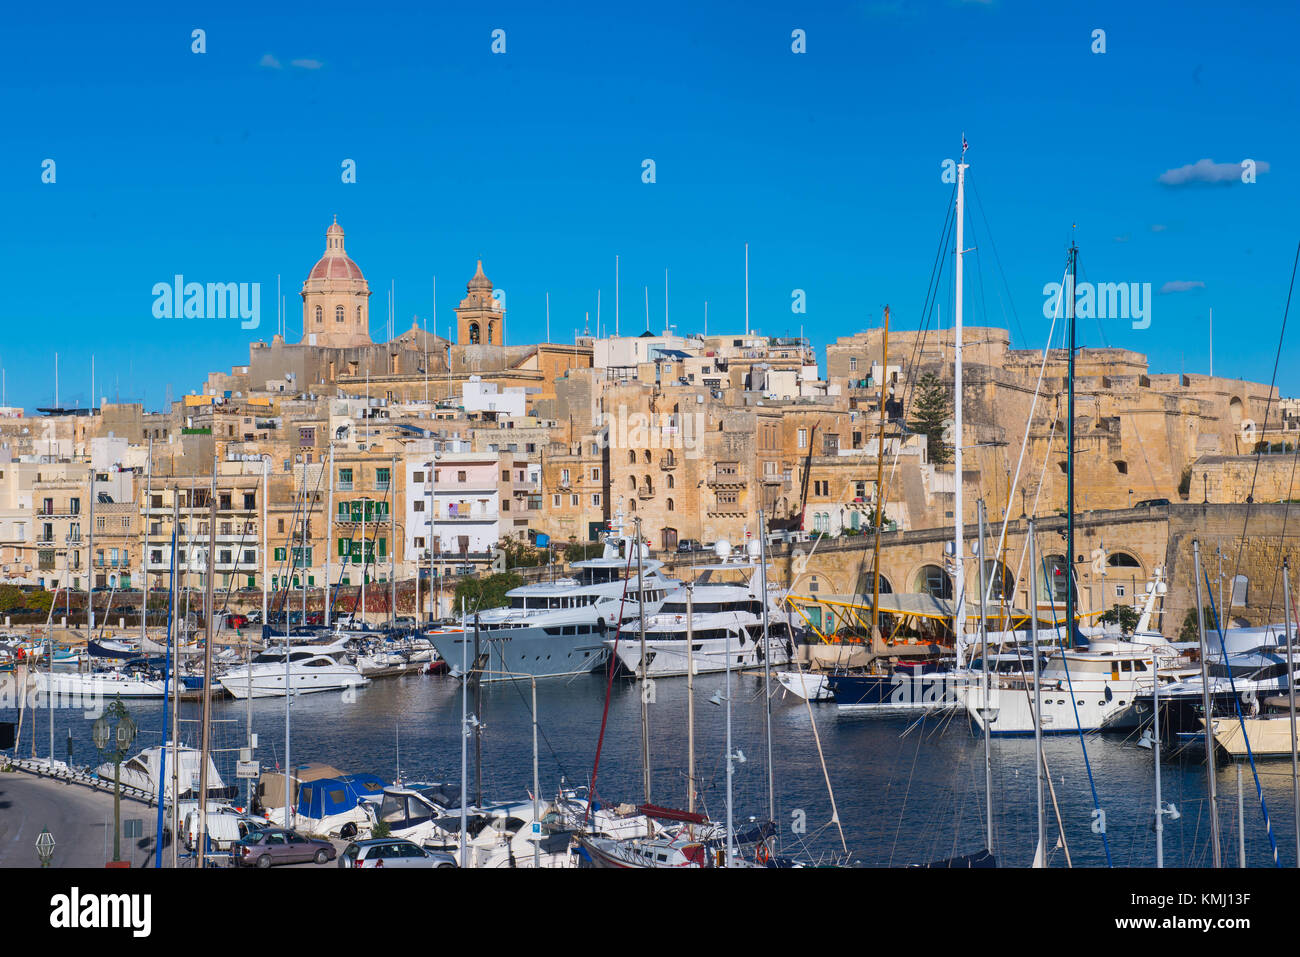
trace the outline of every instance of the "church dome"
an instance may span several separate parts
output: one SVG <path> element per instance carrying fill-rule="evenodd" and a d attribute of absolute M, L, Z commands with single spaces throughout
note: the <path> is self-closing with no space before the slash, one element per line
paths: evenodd
<path fill-rule="evenodd" d="M 315 264 L 308 276 L 308 280 L 317 279 L 364 280 L 364 276 L 358 265 L 347 255 L 344 246 L 344 231 L 336 219 L 327 230 L 327 248 L 320 260 Z"/>
<path fill-rule="evenodd" d="M 492 283 L 483 272 L 481 260 L 478 260 L 476 272 L 467 285 L 468 291 L 483 290 L 492 290 Z"/>

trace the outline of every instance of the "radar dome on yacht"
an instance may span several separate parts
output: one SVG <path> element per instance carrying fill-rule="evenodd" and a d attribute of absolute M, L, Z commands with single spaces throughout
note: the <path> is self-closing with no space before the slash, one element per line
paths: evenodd
<path fill-rule="evenodd" d="M 725 560 L 731 555 L 732 549 L 730 542 L 725 539 L 719 539 L 714 546 L 714 551 L 718 558 Z"/>
<path fill-rule="evenodd" d="M 748 557 L 752 560 L 758 560 L 761 555 L 761 546 L 759 542 L 755 540 L 751 540 L 747 545 L 747 551 Z"/>

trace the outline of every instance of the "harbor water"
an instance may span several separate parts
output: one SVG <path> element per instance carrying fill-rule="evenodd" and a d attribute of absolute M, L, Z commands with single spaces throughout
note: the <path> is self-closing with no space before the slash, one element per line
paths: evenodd
<path fill-rule="evenodd" d="M 985 846 L 984 749 L 964 712 L 865 713 L 791 698 L 773 682 L 772 722 L 776 810 L 781 852 L 811 862 L 856 862 L 869 866 L 908 866 L 976 852 Z M 460 784 L 461 684 L 448 676 L 410 675 L 377 680 L 351 694 L 328 692 L 293 697 L 290 701 L 293 763 L 323 762 L 344 771 Z M 1056 844 L 1062 827 L 1073 866 L 1114 866 L 1147 867 L 1154 865 L 1152 754 L 1131 736 L 1063 735 L 1043 742 L 1053 787 L 1046 795 L 1049 867 L 1066 866 L 1066 849 Z M 585 786 L 590 782 L 605 701 L 604 674 L 537 682 L 541 798 L 552 797 L 560 785 Z M 532 786 L 531 690 L 527 681 L 487 684 L 482 688 L 481 779 L 484 800 L 525 800 Z M 996 738 L 992 743 L 994 850 L 1000 866 L 1028 866 L 1034 857 L 1036 800 L 1033 738 Z M 1165 819 L 1165 866 L 1200 867 L 1210 865 L 1210 829 L 1203 753 L 1170 754 L 1162 765 L 1163 797 L 1179 814 Z M 736 826 L 769 816 L 762 681 L 754 675 L 733 675 L 733 746 L 746 757 L 732 769 Z M 685 808 L 688 740 L 685 678 L 655 681 L 649 717 L 653 804 Z M 642 801 L 639 687 L 616 677 L 610 692 L 608 719 L 597 779 L 597 797 L 605 804 Z M 703 675 L 695 680 L 696 758 L 700 809 L 718 821 L 726 817 L 725 711 L 722 675 Z M 73 708 L 38 709 L 24 715 L 18 756 L 48 756 L 52 712 L 54 758 L 65 761 L 70 730 L 74 765 L 100 763 L 90 734 L 94 716 Z M 1258 778 L 1283 866 L 1296 863 L 1290 761 L 1258 761 Z M 214 704 L 213 744 L 217 767 L 230 785 L 239 748 L 246 744 L 247 702 L 219 701 Z M 255 699 L 250 708 L 262 770 L 283 769 L 286 701 Z M 1273 866 L 1273 853 L 1252 768 L 1243 766 L 1245 856 L 1249 866 Z M 1221 759 L 1217 779 L 1224 863 L 1237 865 L 1237 770 Z M 162 701 L 127 701 L 139 729 L 132 753 L 163 741 Z M 187 701 L 181 708 L 183 741 L 197 746 L 200 705 Z M 843 833 L 842 845 L 818 751 L 818 736 Z M 474 741 L 469 738 L 469 796 L 475 798 Z M 12 695 L 0 711 L 0 721 L 19 720 Z M 151 812 L 145 815 L 146 834 L 155 828 Z M 1105 819 L 1094 811 L 1094 790 Z"/>

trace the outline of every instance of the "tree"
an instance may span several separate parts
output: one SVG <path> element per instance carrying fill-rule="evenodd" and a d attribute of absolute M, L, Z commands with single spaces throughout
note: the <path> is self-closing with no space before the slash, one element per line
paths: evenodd
<path fill-rule="evenodd" d="M 505 593 L 523 584 L 523 578 L 517 574 L 507 572 L 490 575 L 486 577 L 467 578 L 458 583 L 454 597 L 454 607 L 458 609 L 462 606 L 462 598 L 468 614 L 490 608 L 507 606 L 510 602 Z"/>
<path fill-rule="evenodd" d="M 0 585 L 0 612 L 10 611 L 15 608 L 22 607 L 25 603 L 25 596 L 21 589 L 14 585 Z"/>
<path fill-rule="evenodd" d="M 945 464 L 952 460 L 952 447 L 944 441 L 945 421 L 951 417 L 951 402 L 948 388 L 933 372 L 927 372 L 918 380 L 912 410 L 915 419 L 908 426 L 913 432 L 926 435 L 929 461 L 937 465 Z"/>
<path fill-rule="evenodd" d="M 506 538 L 499 541 L 499 546 L 506 554 L 506 568 L 527 567 L 537 567 L 546 563 L 546 554 L 531 544 L 516 538 Z"/>
<path fill-rule="evenodd" d="M 1139 612 L 1130 606 L 1117 603 L 1110 609 L 1103 612 L 1099 617 L 1099 621 L 1104 624 L 1119 624 L 1122 634 L 1126 635 L 1130 634 L 1135 630 L 1140 618 Z"/>
<path fill-rule="evenodd" d="M 1197 613 L 1195 608 L 1189 608 L 1186 613 L 1179 632 L 1179 642 L 1198 642 L 1200 637 L 1197 624 Z M 1215 628 L 1213 616 L 1208 606 L 1204 611 L 1204 623 L 1207 637 L 1215 633 Z"/>

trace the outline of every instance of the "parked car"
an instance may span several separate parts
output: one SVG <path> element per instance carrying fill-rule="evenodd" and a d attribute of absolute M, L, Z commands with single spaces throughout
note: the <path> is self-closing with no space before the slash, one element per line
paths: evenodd
<path fill-rule="evenodd" d="M 1137 508 L 1148 507 L 1152 507 L 1167 506 L 1171 504 L 1169 499 L 1165 498 L 1157 498 L 1139 501 L 1133 506 Z"/>
<path fill-rule="evenodd" d="M 304 862 L 313 860 L 320 865 L 336 858 L 337 853 L 332 843 L 321 839 L 304 837 L 292 829 L 276 828 L 266 828 L 250 833 L 233 844 L 231 854 L 233 863 L 237 866 L 254 866 L 265 869 L 275 864 Z"/>
<path fill-rule="evenodd" d="M 705 547 L 699 540 L 689 539 L 685 539 L 678 542 L 677 549 L 677 553 L 687 553 L 704 551 Z"/>
<path fill-rule="evenodd" d="M 428 850 L 409 840 L 390 838 L 383 838 L 352 842 L 338 858 L 338 866 L 345 868 L 377 868 L 381 867 L 416 868 L 453 868 L 457 866 L 454 856 L 444 852 Z"/>

